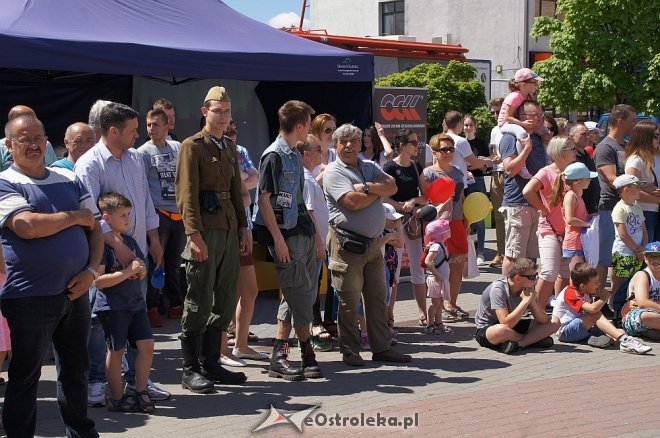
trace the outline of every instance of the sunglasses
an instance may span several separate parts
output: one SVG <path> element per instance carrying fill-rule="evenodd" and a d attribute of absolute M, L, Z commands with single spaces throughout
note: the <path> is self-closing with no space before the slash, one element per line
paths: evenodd
<path fill-rule="evenodd" d="M 520 277 L 524 277 L 531 281 L 535 281 L 538 277 L 538 274 L 524 275 L 526 274 L 519 274 Z"/>
<path fill-rule="evenodd" d="M 407 141 L 406 144 L 410 144 L 414 146 L 418 146 L 419 142 L 418 140 L 409 140 L 411 141 Z"/>
<path fill-rule="evenodd" d="M 323 131 L 325 134 L 329 134 L 333 133 L 336 129 L 336 127 L 328 127 L 323 130 Z"/>
<path fill-rule="evenodd" d="M 443 147 L 445 148 L 441 148 L 436 152 L 445 153 L 454 153 L 455 151 L 455 147 Z"/>

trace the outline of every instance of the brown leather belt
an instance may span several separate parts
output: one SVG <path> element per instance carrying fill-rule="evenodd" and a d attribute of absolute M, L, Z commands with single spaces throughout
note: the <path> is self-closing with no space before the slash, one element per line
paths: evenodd
<path fill-rule="evenodd" d="M 181 214 L 177 213 L 173 213 L 165 210 L 159 209 L 158 208 L 158 212 L 169 218 L 170 220 L 175 221 L 180 221 L 183 219 L 182 218 Z"/>
<path fill-rule="evenodd" d="M 222 200 L 227 200 L 231 199 L 231 195 L 230 192 L 226 191 L 227 192 L 216 192 L 216 195 L 217 199 Z"/>

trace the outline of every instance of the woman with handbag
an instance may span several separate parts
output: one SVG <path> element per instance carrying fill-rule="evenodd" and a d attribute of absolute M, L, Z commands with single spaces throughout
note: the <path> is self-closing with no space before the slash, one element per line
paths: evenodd
<path fill-rule="evenodd" d="M 395 145 L 398 155 L 394 160 L 387 162 L 382 170 L 395 179 L 398 189 L 397 193 L 385 201 L 393 206 L 400 213 L 404 215 L 403 221 L 404 227 L 404 245 L 408 253 L 409 265 L 413 292 L 418 308 L 420 325 L 425 326 L 427 318 L 426 309 L 426 286 L 424 269 L 418 264 L 422 253 L 422 241 L 423 233 L 421 220 L 418 215 L 420 209 L 427 201 L 425 194 L 426 183 L 424 179 L 420 178 L 421 168 L 414 160 L 418 153 L 418 139 L 416 134 L 408 129 L 401 129 L 395 138 Z M 393 325 L 393 311 L 401 265 L 399 263 L 392 292 L 389 309 L 389 324 Z M 399 260 L 402 260 L 403 248 L 397 249 Z"/>
<path fill-rule="evenodd" d="M 660 239 L 660 219 L 659 215 L 660 193 L 657 176 L 654 170 L 655 159 L 658 154 L 659 138 L 660 133 L 657 125 L 649 121 L 641 121 L 635 125 L 625 151 L 626 162 L 625 167 L 625 173 L 633 175 L 646 183 L 640 195 L 639 205 L 643 210 L 649 243 Z"/>
<path fill-rule="evenodd" d="M 448 251 L 450 271 L 449 275 L 450 291 L 450 299 L 444 301 L 445 309 L 442 313 L 443 322 L 451 322 L 469 317 L 468 313 L 457 305 L 457 299 L 462 283 L 462 276 L 468 250 L 467 229 L 468 225 L 463 220 L 464 181 L 462 170 L 451 164 L 456 150 L 453 138 L 446 134 L 438 134 L 431 138 L 430 145 L 436 159 L 434 164 L 424 169 L 423 178 L 427 185 L 438 179 L 443 177 L 452 179 L 455 183 L 454 195 L 443 203 L 437 205 L 438 218 L 449 220 L 451 234 L 446 243 Z"/>

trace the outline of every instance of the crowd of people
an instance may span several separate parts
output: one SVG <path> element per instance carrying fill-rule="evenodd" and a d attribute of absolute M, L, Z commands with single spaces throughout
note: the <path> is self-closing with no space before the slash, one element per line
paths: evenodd
<path fill-rule="evenodd" d="M 213 86 L 202 101 L 202 130 L 179 143 L 173 132 L 176 120 L 172 102 L 159 98 L 144 118 L 149 139 L 136 149 L 140 115 L 128 105 L 98 100 L 91 108 L 88 122 L 74 121 L 65 133 L 66 156 L 58 160 L 33 109 L 21 105 L 11 109 L 0 149 L 0 221 L 3 249 L 0 336 L 0 360 L 12 350 L 2 418 L 9 437 L 34 436 L 36 424 L 36 394 L 42 360 L 52 344 L 58 367 L 57 400 L 68 436 L 98 437 L 86 407 L 106 406 L 110 411 L 152 413 L 171 394 L 151 380 L 154 343 L 153 329 L 162 326 L 161 314 L 181 321 L 182 388 L 201 395 L 214 392 L 215 385 L 240 385 L 248 379 L 239 369 L 254 361 L 269 361 L 268 376 L 293 381 L 324 377 L 316 352 L 332 350 L 335 337 L 343 363 L 352 367 L 365 366 L 364 352 L 370 349 L 372 361 L 406 363 L 414 359 L 396 350 L 395 306 L 405 250 L 420 324 L 428 335 L 452 336 L 451 324 L 471 316 L 458 303 L 467 256 L 474 244 L 477 263 L 485 267 L 485 223 L 476 222 L 476 243 L 470 237 L 471 224 L 464 218 L 463 203 L 469 193 L 488 193 L 495 209 L 497 252 L 490 265 L 502 269 L 502 277 L 485 288 L 474 317 L 478 345 L 509 354 L 528 347 L 551 348 L 555 332 L 561 342 L 583 342 L 602 349 L 617 341 L 622 352 L 642 354 L 651 350 L 638 337 L 656 337 L 660 326 L 660 247 L 659 190 L 656 175 L 660 168 L 659 127 L 649 122 L 635 123 L 635 109 L 617 104 L 610 113 L 610 130 L 603 139 L 583 122 L 564 126 L 567 136 L 534 98 L 541 78 L 529 69 L 520 69 L 511 83 L 512 95 L 489 102 L 495 122 L 489 145 L 476 139 L 477 118 L 448 110 L 443 119 L 443 131 L 424 144 L 412 130 L 402 129 L 389 141 L 379 123 L 362 130 L 350 123 L 337 126 L 337 118 L 296 100 L 285 102 L 278 111 L 279 134 L 254 165 L 245 148 L 238 144 L 229 91 Z M 281 294 L 271 355 L 248 346 L 256 337 L 249 329 L 258 290 L 252 250 L 253 240 L 266 247 L 274 265 Z M 451 179 L 453 191 L 444 202 L 433 202 L 426 192 L 435 182 Z M 299 343 L 300 365 L 291 361 L 290 338 L 293 330 Z M 325 264 L 328 281 L 325 301 L 320 295 Z M 620 310 L 615 299 L 621 289 L 625 298 Z M 611 289 L 605 288 L 611 267 Z"/>

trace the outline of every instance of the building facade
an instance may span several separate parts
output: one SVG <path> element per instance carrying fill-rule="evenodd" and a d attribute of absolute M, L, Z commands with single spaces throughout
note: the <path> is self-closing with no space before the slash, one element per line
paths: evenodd
<path fill-rule="evenodd" d="M 505 96 L 508 92 L 507 82 L 519 68 L 532 66 L 534 62 L 549 57 L 548 38 L 534 39 L 528 35 L 536 16 L 555 15 L 556 0 L 336 0 L 310 0 L 311 29 L 325 29 L 329 34 L 340 35 L 380 37 L 403 39 L 414 39 L 421 42 L 460 44 L 469 49 L 467 59 L 490 61 L 490 97 Z M 377 59 L 376 76 L 391 73 L 391 69 L 379 68 Z"/>

